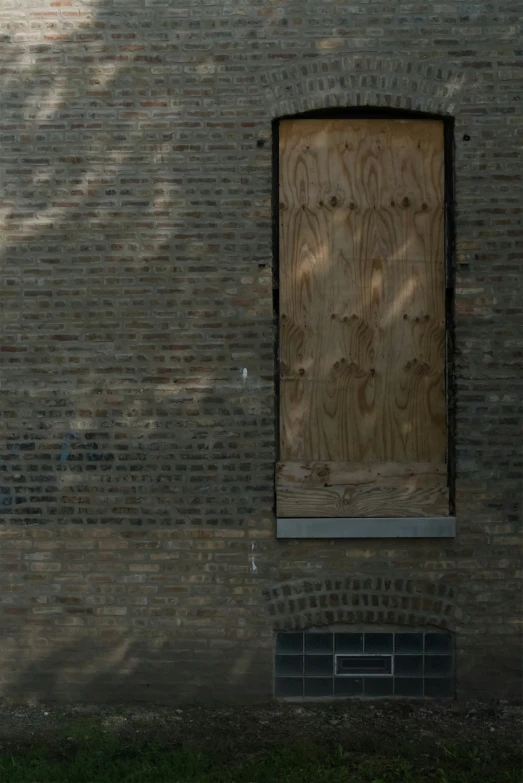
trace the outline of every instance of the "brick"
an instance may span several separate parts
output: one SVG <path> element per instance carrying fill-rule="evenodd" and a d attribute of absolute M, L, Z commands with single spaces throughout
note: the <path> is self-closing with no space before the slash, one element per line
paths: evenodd
<path fill-rule="evenodd" d="M 517 167 L 523 127 L 518 105 L 523 86 L 517 14 L 513 3 L 481 4 L 449 0 L 442 15 L 426 4 L 352 3 L 349 26 L 345 8 L 303 0 L 298 19 L 280 7 L 285 23 L 277 26 L 262 4 L 185 5 L 173 0 L 168 9 L 129 0 L 124 15 L 103 0 L 90 11 L 78 0 L 65 7 L 43 0 L 36 9 L 9 4 L 0 14 L 9 36 L 0 72 L 4 89 L 0 134 L 3 198 L 0 280 L 0 362 L 2 374 L 0 489 L 0 584 L 12 603 L 1 606 L 8 630 L 10 670 L 0 685 L 1 694 L 18 698 L 202 699 L 217 691 L 232 699 L 266 699 L 271 693 L 273 630 L 331 624 L 346 627 L 363 624 L 450 628 L 465 653 L 458 670 L 458 694 L 504 696 L 517 691 L 521 667 L 515 636 L 521 609 L 521 406 L 523 331 L 520 297 L 522 177 Z M 275 460 L 271 120 L 286 113 L 366 105 L 433 112 L 455 118 L 457 538 L 443 544 L 426 541 L 275 541 L 273 466 Z M 237 682 L 230 675 L 233 660 L 250 660 Z M 181 651 L 175 667 L 161 649 Z"/>

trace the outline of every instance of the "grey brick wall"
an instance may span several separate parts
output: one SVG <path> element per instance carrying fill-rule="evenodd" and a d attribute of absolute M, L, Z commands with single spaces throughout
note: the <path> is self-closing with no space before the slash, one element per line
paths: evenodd
<path fill-rule="evenodd" d="M 455 596 L 459 693 L 519 696 L 521 581 L 521 468 L 523 310 L 520 303 L 522 240 L 522 97 L 521 1 L 424 3 L 412 2 L 178 2 L 22 0 L 0 4 L 0 183 L 1 187 L 0 308 L 2 447 L 0 474 L 1 694 L 27 698 L 266 698 L 271 694 L 274 617 L 263 594 L 300 580 L 342 580 L 355 573 L 427 579 Z M 271 120 L 283 114 L 330 107 L 363 105 L 416 109 L 455 117 L 456 236 L 457 538 L 452 541 L 276 542 L 273 515 L 274 412 L 271 217 Z M 344 592 L 331 588 L 333 607 Z M 286 604 L 290 619 L 301 611 Z"/>

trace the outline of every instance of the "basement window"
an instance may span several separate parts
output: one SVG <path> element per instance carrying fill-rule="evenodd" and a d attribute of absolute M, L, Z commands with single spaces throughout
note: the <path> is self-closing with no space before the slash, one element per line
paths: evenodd
<path fill-rule="evenodd" d="M 450 337 L 452 330 L 452 287 L 450 279 L 451 127 L 440 118 L 385 116 L 301 117 L 275 122 L 275 154 L 277 194 L 275 198 L 276 254 L 278 261 L 278 286 L 275 304 L 278 316 L 279 452 L 275 482 L 278 537 L 445 537 L 455 535 L 452 493 L 452 421 L 450 399 Z"/>
<path fill-rule="evenodd" d="M 450 633 L 438 631 L 422 632 L 315 632 L 281 632 L 276 635 L 275 670 L 275 696 L 281 698 L 368 698 L 387 697 L 410 698 L 448 698 L 454 696 L 454 650 L 453 637 Z"/>

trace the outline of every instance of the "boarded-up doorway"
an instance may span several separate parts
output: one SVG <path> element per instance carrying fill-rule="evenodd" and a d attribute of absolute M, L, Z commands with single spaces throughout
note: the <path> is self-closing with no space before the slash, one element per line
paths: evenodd
<path fill-rule="evenodd" d="M 449 515 L 445 289 L 445 165 L 444 124 L 437 119 L 292 119 L 279 122 L 279 350 L 279 461 L 276 468 L 276 509 L 278 518 L 399 518 L 444 517 Z"/>

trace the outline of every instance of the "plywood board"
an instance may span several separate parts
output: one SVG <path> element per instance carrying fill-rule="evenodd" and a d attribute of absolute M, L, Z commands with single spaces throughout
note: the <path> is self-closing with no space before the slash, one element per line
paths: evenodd
<path fill-rule="evenodd" d="M 443 129 L 441 122 L 410 120 L 288 120 L 280 123 L 280 457 L 281 461 L 382 462 L 444 462 L 446 446 L 445 370 Z"/>
<path fill-rule="evenodd" d="M 303 516 L 332 518 L 339 517 L 372 517 L 385 515 L 394 517 L 448 516 L 448 504 L 447 472 L 445 463 L 340 463 L 334 462 L 304 463 L 282 462 L 277 465 L 276 474 L 277 498 L 277 517 L 298 517 Z"/>

